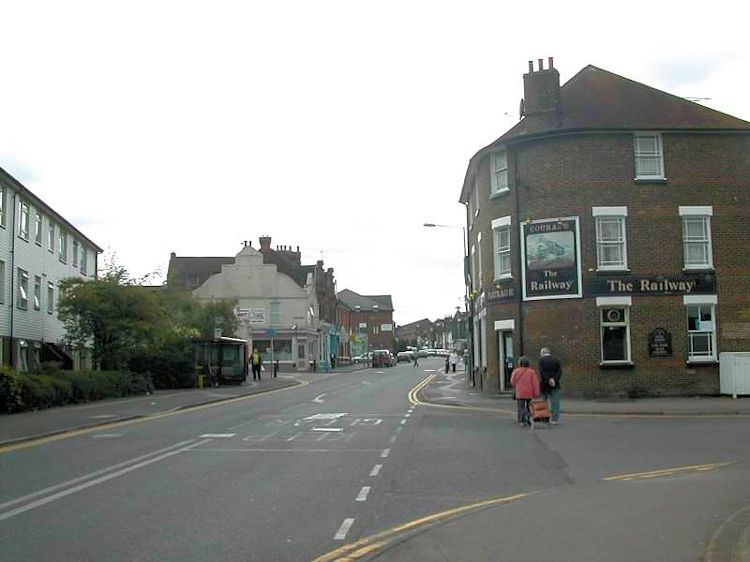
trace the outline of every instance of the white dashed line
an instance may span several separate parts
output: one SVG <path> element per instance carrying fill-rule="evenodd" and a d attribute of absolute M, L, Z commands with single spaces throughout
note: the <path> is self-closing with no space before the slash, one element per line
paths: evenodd
<path fill-rule="evenodd" d="M 354 518 L 346 518 L 341 525 L 334 536 L 334 540 L 344 540 L 349 530 L 353 524 L 355 520 Z"/>
<path fill-rule="evenodd" d="M 397 427 L 396 430 L 396 432 L 400 432 L 404 429 L 401 427 Z"/>
<path fill-rule="evenodd" d="M 404 419 L 400 421 L 400 424 L 403 425 L 407 423 L 407 421 L 408 420 Z"/>
<path fill-rule="evenodd" d="M 236 436 L 236 433 L 219 433 L 213 434 L 207 433 L 209 434 L 205 434 L 198 436 L 201 438 L 230 438 Z"/>
<path fill-rule="evenodd" d="M 388 449 L 384 449 L 381 454 L 381 458 L 387 458 L 389 454 L 391 449 L 389 447 Z"/>
<path fill-rule="evenodd" d="M 407 418 L 409 418 L 411 415 L 411 413 L 406 413 L 405 416 Z"/>
<path fill-rule="evenodd" d="M 356 499 L 356 501 L 361 502 L 366 501 L 368 495 L 371 488 L 367 486 L 365 486 L 360 490 L 359 494 Z"/>
<path fill-rule="evenodd" d="M 390 439 L 390 444 L 395 443 L 396 439 L 397 441 L 397 436 L 392 436 Z"/>
<path fill-rule="evenodd" d="M 379 473 L 382 468 L 383 465 L 379 464 L 377 465 L 375 465 L 371 471 L 370 476 L 378 476 Z"/>

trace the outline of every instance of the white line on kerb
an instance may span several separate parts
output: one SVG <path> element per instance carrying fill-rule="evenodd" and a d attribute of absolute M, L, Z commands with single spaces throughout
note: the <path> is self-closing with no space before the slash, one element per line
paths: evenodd
<path fill-rule="evenodd" d="M 355 520 L 354 518 L 346 518 L 341 525 L 334 536 L 334 540 L 344 540 L 349 530 L 353 524 Z"/>
<path fill-rule="evenodd" d="M 388 449 L 384 449 L 381 454 L 381 458 L 387 458 L 389 454 L 391 449 L 389 447 Z"/>
<path fill-rule="evenodd" d="M 371 471 L 370 476 L 378 476 L 379 473 L 382 468 L 383 465 L 379 464 L 376 464 Z"/>
<path fill-rule="evenodd" d="M 368 486 L 364 486 L 360 491 L 356 499 L 356 501 L 361 502 L 366 501 L 368 495 L 371 488 Z"/>
<path fill-rule="evenodd" d="M 39 507 L 80 491 L 107 481 L 143 467 L 165 459 L 169 457 L 202 445 L 211 441 L 210 439 L 205 439 L 182 448 L 168 452 L 158 456 L 105 475 L 44 498 L 38 500 L 10 511 L 0 514 L 0 522 L 35 508 Z"/>

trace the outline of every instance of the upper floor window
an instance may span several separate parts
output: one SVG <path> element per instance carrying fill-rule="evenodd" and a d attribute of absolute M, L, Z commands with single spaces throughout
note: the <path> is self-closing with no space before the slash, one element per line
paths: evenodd
<path fill-rule="evenodd" d="M 5 202 L 6 190 L 4 185 L 0 184 L 0 226 L 5 227 L 6 225 L 6 207 Z"/>
<path fill-rule="evenodd" d="M 40 276 L 35 276 L 33 301 L 35 310 L 40 310 L 41 306 L 41 290 L 42 280 Z"/>
<path fill-rule="evenodd" d="M 54 223 L 50 220 L 48 225 L 47 234 L 47 248 L 50 252 L 54 252 L 55 228 Z"/>
<path fill-rule="evenodd" d="M 88 274 L 87 273 L 87 251 L 84 245 L 81 248 L 80 265 L 81 273 L 84 275 Z"/>
<path fill-rule="evenodd" d="M 73 266 L 76 267 L 78 266 L 79 246 L 79 244 L 77 240 L 73 240 Z"/>
<path fill-rule="evenodd" d="M 18 282 L 17 303 L 17 307 L 21 309 L 28 309 L 29 297 L 28 293 L 29 289 L 29 276 L 27 272 L 20 268 L 18 268 Z"/>
<path fill-rule="evenodd" d="M 491 196 L 509 191 L 508 176 L 507 151 L 502 151 L 491 153 Z"/>
<path fill-rule="evenodd" d="M 679 206 L 679 213 L 682 219 L 682 223 L 685 269 L 713 269 L 710 217 L 712 216 L 712 206 L 696 207 Z"/>
<path fill-rule="evenodd" d="M 477 278 L 476 255 L 476 246 L 472 243 L 471 252 L 471 284 L 472 290 L 476 290 L 477 286 Z"/>
<path fill-rule="evenodd" d="M 478 196 L 478 183 L 475 179 L 473 187 L 470 194 L 469 201 L 469 229 L 473 226 L 475 218 L 479 215 Z"/>
<path fill-rule="evenodd" d="M 6 291 L 6 275 L 5 262 L 0 259 L 0 303 L 4 303 L 5 301 L 4 299 Z"/>
<path fill-rule="evenodd" d="M 480 231 L 477 236 L 477 243 L 478 265 L 478 270 L 477 268 L 478 276 L 478 280 L 477 278 L 479 288 L 483 287 L 482 286 L 482 248 L 481 246 L 482 234 Z"/>
<path fill-rule="evenodd" d="M 511 277 L 510 233 L 511 217 L 507 216 L 492 221 L 494 244 L 494 276 L 495 280 Z"/>
<path fill-rule="evenodd" d="M 43 221 L 42 219 L 42 215 L 36 212 L 35 220 L 34 235 L 35 243 L 41 246 L 42 242 L 42 225 Z"/>
<path fill-rule="evenodd" d="M 29 215 L 30 211 L 29 204 L 21 200 L 19 207 L 20 210 L 19 215 L 19 236 L 27 241 L 29 237 Z"/>
<path fill-rule="evenodd" d="M 58 248 L 59 252 L 59 260 L 64 263 L 67 261 L 67 233 L 62 229 L 60 229 L 59 234 L 59 244 Z"/>
<path fill-rule="evenodd" d="M 664 166 L 662 146 L 662 138 L 660 133 L 635 133 L 634 138 L 636 179 L 664 179 Z"/>
<path fill-rule="evenodd" d="M 597 270 L 627 270 L 627 252 L 626 227 L 627 207 L 592 207 L 592 213 L 595 218 L 596 226 L 597 258 Z"/>
<path fill-rule="evenodd" d="M 270 322 L 271 326 L 281 326 L 281 302 L 270 302 Z"/>
<path fill-rule="evenodd" d="M 54 311 L 54 283 L 48 281 L 47 290 L 47 312 L 51 315 Z"/>

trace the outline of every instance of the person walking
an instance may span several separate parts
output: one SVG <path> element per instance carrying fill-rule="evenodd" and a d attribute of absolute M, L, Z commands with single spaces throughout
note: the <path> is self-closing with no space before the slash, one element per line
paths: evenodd
<path fill-rule="evenodd" d="M 413 365 L 415 368 L 418 367 L 418 354 L 416 351 L 413 353 L 414 365 Z"/>
<path fill-rule="evenodd" d="M 549 401 L 551 417 L 550 423 L 554 425 L 559 422 L 560 414 L 560 398 L 562 370 L 561 364 L 559 360 L 553 356 L 549 348 L 543 347 L 540 352 L 539 369 L 541 380 L 541 394 L 544 399 Z"/>
<path fill-rule="evenodd" d="M 514 369 L 511 375 L 511 384 L 516 392 L 514 392 L 517 402 L 517 419 L 520 426 L 529 425 L 533 428 L 533 418 L 531 418 L 529 405 L 532 399 L 540 395 L 540 382 L 539 375 L 530 365 L 529 359 L 523 355 L 519 360 L 519 366 Z"/>
<path fill-rule="evenodd" d="M 253 352 L 251 357 L 251 361 L 253 376 L 253 380 L 261 381 L 261 374 L 262 358 L 259 352 L 256 347 Z"/>
<path fill-rule="evenodd" d="M 452 372 L 455 373 L 458 360 L 458 355 L 455 351 L 455 350 L 451 352 L 450 357 L 450 361 L 452 368 Z"/>

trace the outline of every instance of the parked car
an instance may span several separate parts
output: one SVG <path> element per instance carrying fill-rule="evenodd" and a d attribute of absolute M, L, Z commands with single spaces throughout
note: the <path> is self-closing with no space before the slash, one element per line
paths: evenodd
<path fill-rule="evenodd" d="M 373 352 L 369 352 L 354 357 L 353 359 L 354 363 L 367 363 L 371 361 L 373 356 Z"/>
<path fill-rule="evenodd" d="M 413 352 L 409 351 L 402 351 L 397 353 L 397 362 L 411 362 L 413 359 Z"/>
<path fill-rule="evenodd" d="M 392 356 L 389 350 L 374 350 L 372 358 L 372 367 L 390 367 L 392 362 Z"/>

